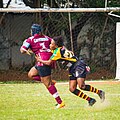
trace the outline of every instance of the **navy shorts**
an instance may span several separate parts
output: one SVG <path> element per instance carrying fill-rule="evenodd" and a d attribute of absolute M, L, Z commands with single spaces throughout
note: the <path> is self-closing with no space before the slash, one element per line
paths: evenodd
<path fill-rule="evenodd" d="M 45 77 L 51 75 L 51 66 L 46 65 L 42 66 L 39 66 L 35 65 L 35 67 L 38 71 L 38 73 L 41 77 Z"/>
<path fill-rule="evenodd" d="M 82 60 L 80 60 L 78 61 L 71 66 L 69 70 L 69 79 L 72 80 L 77 80 L 77 78 L 86 78 L 86 76 L 88 72 L 86 69 L 86 65 L 87 66 Z"/>

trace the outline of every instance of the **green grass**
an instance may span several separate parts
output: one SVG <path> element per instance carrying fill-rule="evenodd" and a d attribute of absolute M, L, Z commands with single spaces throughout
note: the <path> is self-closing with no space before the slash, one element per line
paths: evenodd
<path fill-rule="evenodd" d="M 93 84 L 93 86 L 97 88 L 102 89 L 106 92 L 106 99 L 104 103 L 100 103 L 100 99 L 99 98 L 96 94 L 88 92 L 84 92 L 87 94 L 92 97 L 96 98 L 97 102 L 96 103 L 93 107 L 89 107 L 87 101 L 84 100 L 70 93 L 68 89 L 69 89 L 68 84 L 56 84 L 56 86 L 62 99 L 63 99 L 66 105 L 64 108 L 60 109 L 54 109 L 56 103 L 53 97 L 49 94 L 47 90 L 44 86 L 43 84 L 35 83 L 8 83 L 6 84 L 0 84 L 0 120 L 120 120 L 120 84 L 116 84 L 110 85 L 106 84 L 102 85 L 98 85 Z"/>

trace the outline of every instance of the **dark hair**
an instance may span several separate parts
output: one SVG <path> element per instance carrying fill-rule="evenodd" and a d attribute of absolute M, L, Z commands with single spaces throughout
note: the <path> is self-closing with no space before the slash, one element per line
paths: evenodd
<path fill-rule="evenodd" d="M 55 36 L 57 37 L 53 37 L 53 39 L 55 42 L 55 43 L 58 47 L 62 47 L 63 45 L 63 37 L 61 36 Z"/>

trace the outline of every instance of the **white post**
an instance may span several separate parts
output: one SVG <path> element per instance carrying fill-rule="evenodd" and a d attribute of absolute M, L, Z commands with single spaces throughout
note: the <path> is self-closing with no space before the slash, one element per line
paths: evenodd
<path fill-rule="evenodd" d="M 116 68 L 116 78 L 114 79 L 119 79 L 120 81 L 120 22 L 117 22 L 116 27 L 116 65 L 117 63 Z"/>
<path fill-rule="evenodd" d="M 107 0 L 105 0 L 105 9 L 107 6 Z"/>
<path fill-rule="evenodd" d="M 47 9 L 43 8 L 24 8 L 26 9 L 20 8 L 0 8 L 0 12 L 8 12 L 6 13 L 10 12 L 23 13 L 27 12 L 27 13 L 42 12 L 112 12 L 110 11 L 116 12 L 120 12 L 120 7 L 107 7 L 105 8 L 45 8 Z"/>
<path fill-rule="evenodd" d="M 72 25 L 71 20 L 71 16 L 70 12 L 68 12 L 69 22 L 70 34 L 71 46 L 72 51 L 74 52 L 73 45 L 72 32 L 72 28 L 71 23 Z M 69 0 L 68 1 L 68 5 L 70 8 L 69 4 Z"/>

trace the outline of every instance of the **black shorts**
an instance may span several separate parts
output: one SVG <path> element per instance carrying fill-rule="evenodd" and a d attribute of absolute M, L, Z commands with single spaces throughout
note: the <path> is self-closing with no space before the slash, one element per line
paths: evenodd
<path fill-rule="evenodd" d="M 86 78 L 86 76 L 88 72 L 86 69 L 86 65 L 87 66 L 83 61 L 80 60 L 78 61 L 71 66 L 69 70 L 69 79 L 72 80 L 77 80 L 77 78 Z"/>
<path fill-rule="evenodd" d="M 51 75 L 51 66 L 46 65 L 42 66 L 39 66 L 35 65 L 35 67 L 38 71 L 38 73 L 41 77 L 45 77 Z"/>

